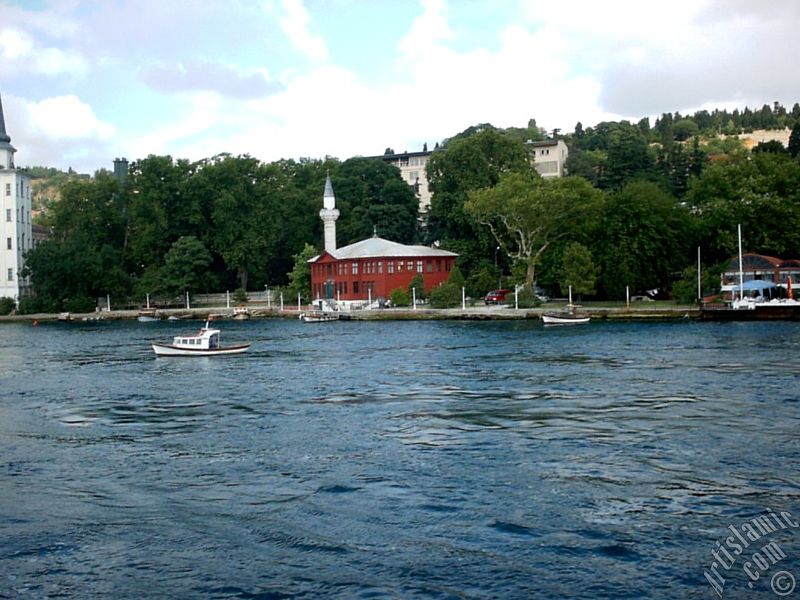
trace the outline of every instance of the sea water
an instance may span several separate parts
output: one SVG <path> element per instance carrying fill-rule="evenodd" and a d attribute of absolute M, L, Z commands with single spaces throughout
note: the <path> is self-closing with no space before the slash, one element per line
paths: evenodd
<path fill-rule="evenodd" d="M 759 515 L 784 513 L 800 521 L 800 377 L 800 325 L 792 323 L 606 323 L 550 328 L 535 322 L 341 322 L 310 324 L 278 319 L 221 323 L 223 342 L 252 341 L 251 351 L 234 357 L 156 358 L 148 343 L 200 327 L 200 322 L 154 323 L 125 322 L 2 324 L 0 332 L 0 598 L 650 598 L 773 597 L 800 576 L 800 530 L 788 525 L 760 535 L 738 554 L 726 539 Z M 754 555 L 773 540 L 785 556 L 773 551 Z"/>

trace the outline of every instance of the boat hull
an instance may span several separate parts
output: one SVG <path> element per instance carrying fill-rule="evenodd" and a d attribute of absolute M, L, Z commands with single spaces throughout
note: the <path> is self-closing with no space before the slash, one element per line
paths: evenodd
<path fill-rule="evenodd" d="M 250 343 L 216 348 L 204 349 L 191 349 L 178 347 L 166 344 L 157 344 L 153 343 L 152 348 L 157 356 L 210 356 L 240 354 L 248 350 L 251 345 Z"/>
<path fill-rule="evenodd" d="M 800 320 L 800 304 L 774 305 L 756 305 L 753 309 L 744 308 L 736 309 L 729 307 L 702 307 L 700 311 L 700 316 L 702 320 L 714 321 L 761 321 L 782 320 L 795 321 Z"/>
<path fill-rule="evenodd" d="M 339 315 L 331 313 L 305 313 L 300 315 L 300 319 L 304 322 L 309 323 L 315 323 L 330 322 L 339 320 Z"/>
<path fill-rule="evenodd" d="M 590 320 L 590 316 L 577 316 L 553 315 L 543 314 L 541 317 L 544 324 L 553 325 L 567 325 L 588 323 Z"/>

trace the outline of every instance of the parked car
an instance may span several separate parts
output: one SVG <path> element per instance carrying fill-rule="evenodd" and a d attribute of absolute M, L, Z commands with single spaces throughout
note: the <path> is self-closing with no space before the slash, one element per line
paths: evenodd
<path fill-rule="evenodd" d="M 507 296 L 514 290 L 508 289 L 500 289 L 491 291 L 485 296 L 484 300 L 486 305 L 493 304 L 499 304 L 505 302 Z"/>

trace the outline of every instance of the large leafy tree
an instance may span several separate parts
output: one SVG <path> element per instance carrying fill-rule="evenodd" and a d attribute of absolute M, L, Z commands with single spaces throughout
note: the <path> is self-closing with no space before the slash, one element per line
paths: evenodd
<path fill-rule="evenodd" d="M 601 206 L 602 195 L 585 180 L 577 177 L 558 179 L 543 179 L 530 167 L 526 172 L 506 172 L 501 174 L 496 186 L 470 192 L 465 209 L 476 221 L 488 228 L 496 242 L 515 262 L 525 265 L 527 286 L 532 289 L 536 279 L 536 267 L 544 253 L 552 243 L 574 231 L 577 221 L 593 218 Z"/>
<path fill-rule="evenodd" d="M 800 232 L 796 226 L 800 219 L 800 165 L 785 154 L 764 153 L 731 155 L 728 161 L 712 165 L 705 170 L 701 178 L 693 182 L 687 197 L 699 222 L 699 239 L 704 254 L 710 262 L 722 262 L 737 252 L 737 225 L 741 223 L 748 251 L 784 257 L 800 255 Z"/>
<path fill-rule="evenodd" d="M 648 145 L 648 141 L 636 127 L 623 120 L 609 135 L 607 154 L 603 177 L 600 181 L 601 186 L 607 189 L 619 189 L 628 181 L 639 178 L 647 178 L 652 176 L 655 162 L 654 156 Z"/>
<path fill-rule="evenodd" d="M 26 274 L 31 276 L 33 286 L 42 304 L 58 310 L 64 309 L 70 299 L 81 298 L 93 303 L 95 298 L 109 294 L 118 297 L 127 295 L 130 288 L 130 281 L 124 268 L 122 248 L 125 230 L 124 211 L 124 195 L 120 190 L 115 179 L 106 172 L 100 171 L 93 180 L 71 180 L 62 189 L 62 199 L 53 207 L 51 239 L 28 252 L 26 259 Z"/>
<path fill-rule="evenodd" d="M 169 296 L 175 296 L 185 292 L 194 293 L 204 289 L 208 274 L 208 269 L 212 260 L 211 254 L 202 242 L 193 236 L 183 236 L 173 243 L 165 258 L 163 267 L 159 271 L 159 291 Z"/>
<path fill-rule="evenodd" d="M 289 284 L 288 289 L 294 299 L 298 294 L 304 302 L 310 302 L 311 286 L 311 269 L 309 260 L 318 254 L 316 248 L 309 244 L 305 244 L 302 250 L 294 256 L 294 264 L 292 270 L 288 275 L 289 279 Z"/>
<path fill-rule="evenodd" d="M 797 158 L 800 153 L 800 120 L 797 120 L 792 127 L 788 143 L 787 149 L 789 153 L 793 158 Z"/>
<path fill-rule="evenodd" d="M 272 223 L 279 227 L 269 229 L 271 238 L 266 255 L 253 271 L 256 287 L 287 282 L 287 273 L 292 269 L 294 262 L 293 258 L 308 242 L 321 239 L 321 222 L 319 216 L 326 170 L 338 163 L 329 160 L 323 161 L 305 159 L 300 161 L 284 160 L 262 166 L 262 184 L 265 196 L 270 198 L 269 205 Z"/>
<path fill-rule="evenodd" d="M 185 160 L 174 160 L 169 156 L 151 156 L 131 164 L 127 186 L 130 200 L 128 210 L 128 230 L 126 234 L 126 252 L 132 272 L 141 272 L 150 267 L 160 267 L 164 256 L 173 242 L 182 236 L 197 233 L 200 219 L 196 215 L 197 207 L 188 201 L 185 194 L 185 186 L 191 170 L 191 164 Z"/>
<path fill-rule="evenodd" d="M 467 276 L 485 265 L 486 257 L 493 256 L 496 243 L 486 228 L 479 225 L 472 215 L 466 213 L 464 208 L 469 192 L 495 186 L 504 172 L 531 172 L 530 155 L 524 143 L 489 126 L 478 126 L 447 142 L 444 148 L 433 153 L 427 162 L 427 174 L 432 195 L 431 207 L 428 218 L 428 241 L 440 241 L 443 246 L 460 254 L 459 265 Z"/>
<path fill-rule="evenodd" d="M 585 246 L 576 241 L 567 246 L 563 254 L 562 261 L 561 286 L 562 292 L 566 292 L 570 287 L 579 296 L 586 294 L 594 294 L 597 280 L 597 268 L 594 263 L 591 251 Z"/>
<path fill-rule="evenodd" d="M 223 260 L 227 268 L 236 274 L 239 287 L 247 290 L 249 273 L 265 260 L 278 227 L 275 218 L 276 210 L 270 182 L 271 172 L 263 167 L 257 159 L 247 156 L 219 155 L 207 161 L 195 176 L 195 193 L 205 193 L 210 200 L 210 229 L 205 238 L 210 246 Z"/>
<path fill-rule="evenodd" d="M 626 286 L 632 291 L 669 286 L 672 278 L 688 264 L 692 237 L 689 212 L 672 197 L 652 182 L 632 182 L 609 198 L 595 243 L 601 268 L 601 284 L 608 296 L 614 298 L 624 297 Z"/>
<path fill-rule="evenodd" d="M 415 243 L 418 238 L 417 222 L 418 212 L 418 201 L 412 188 L 402 178 L 398 168 L 380 160 L 361 158 L 352 158 L 342 163 L 332 177 L 337 205 L 341 214 L 336 226 L 339 245 L 346 245 L 371 236 L 375 230 L 382 237 L 402 243 Z"/>

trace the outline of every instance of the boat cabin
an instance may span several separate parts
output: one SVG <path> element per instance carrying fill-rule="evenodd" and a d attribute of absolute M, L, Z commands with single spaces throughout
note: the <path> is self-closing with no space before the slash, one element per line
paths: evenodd
<path fill-rule="evenodd" d="M 207 322 L 197 335 L 185 335 L 175 336 L 172 345 L 177 348 L 182 348 L 200 350 L 219 348 L 220 329 L 210 329 Z"/>

